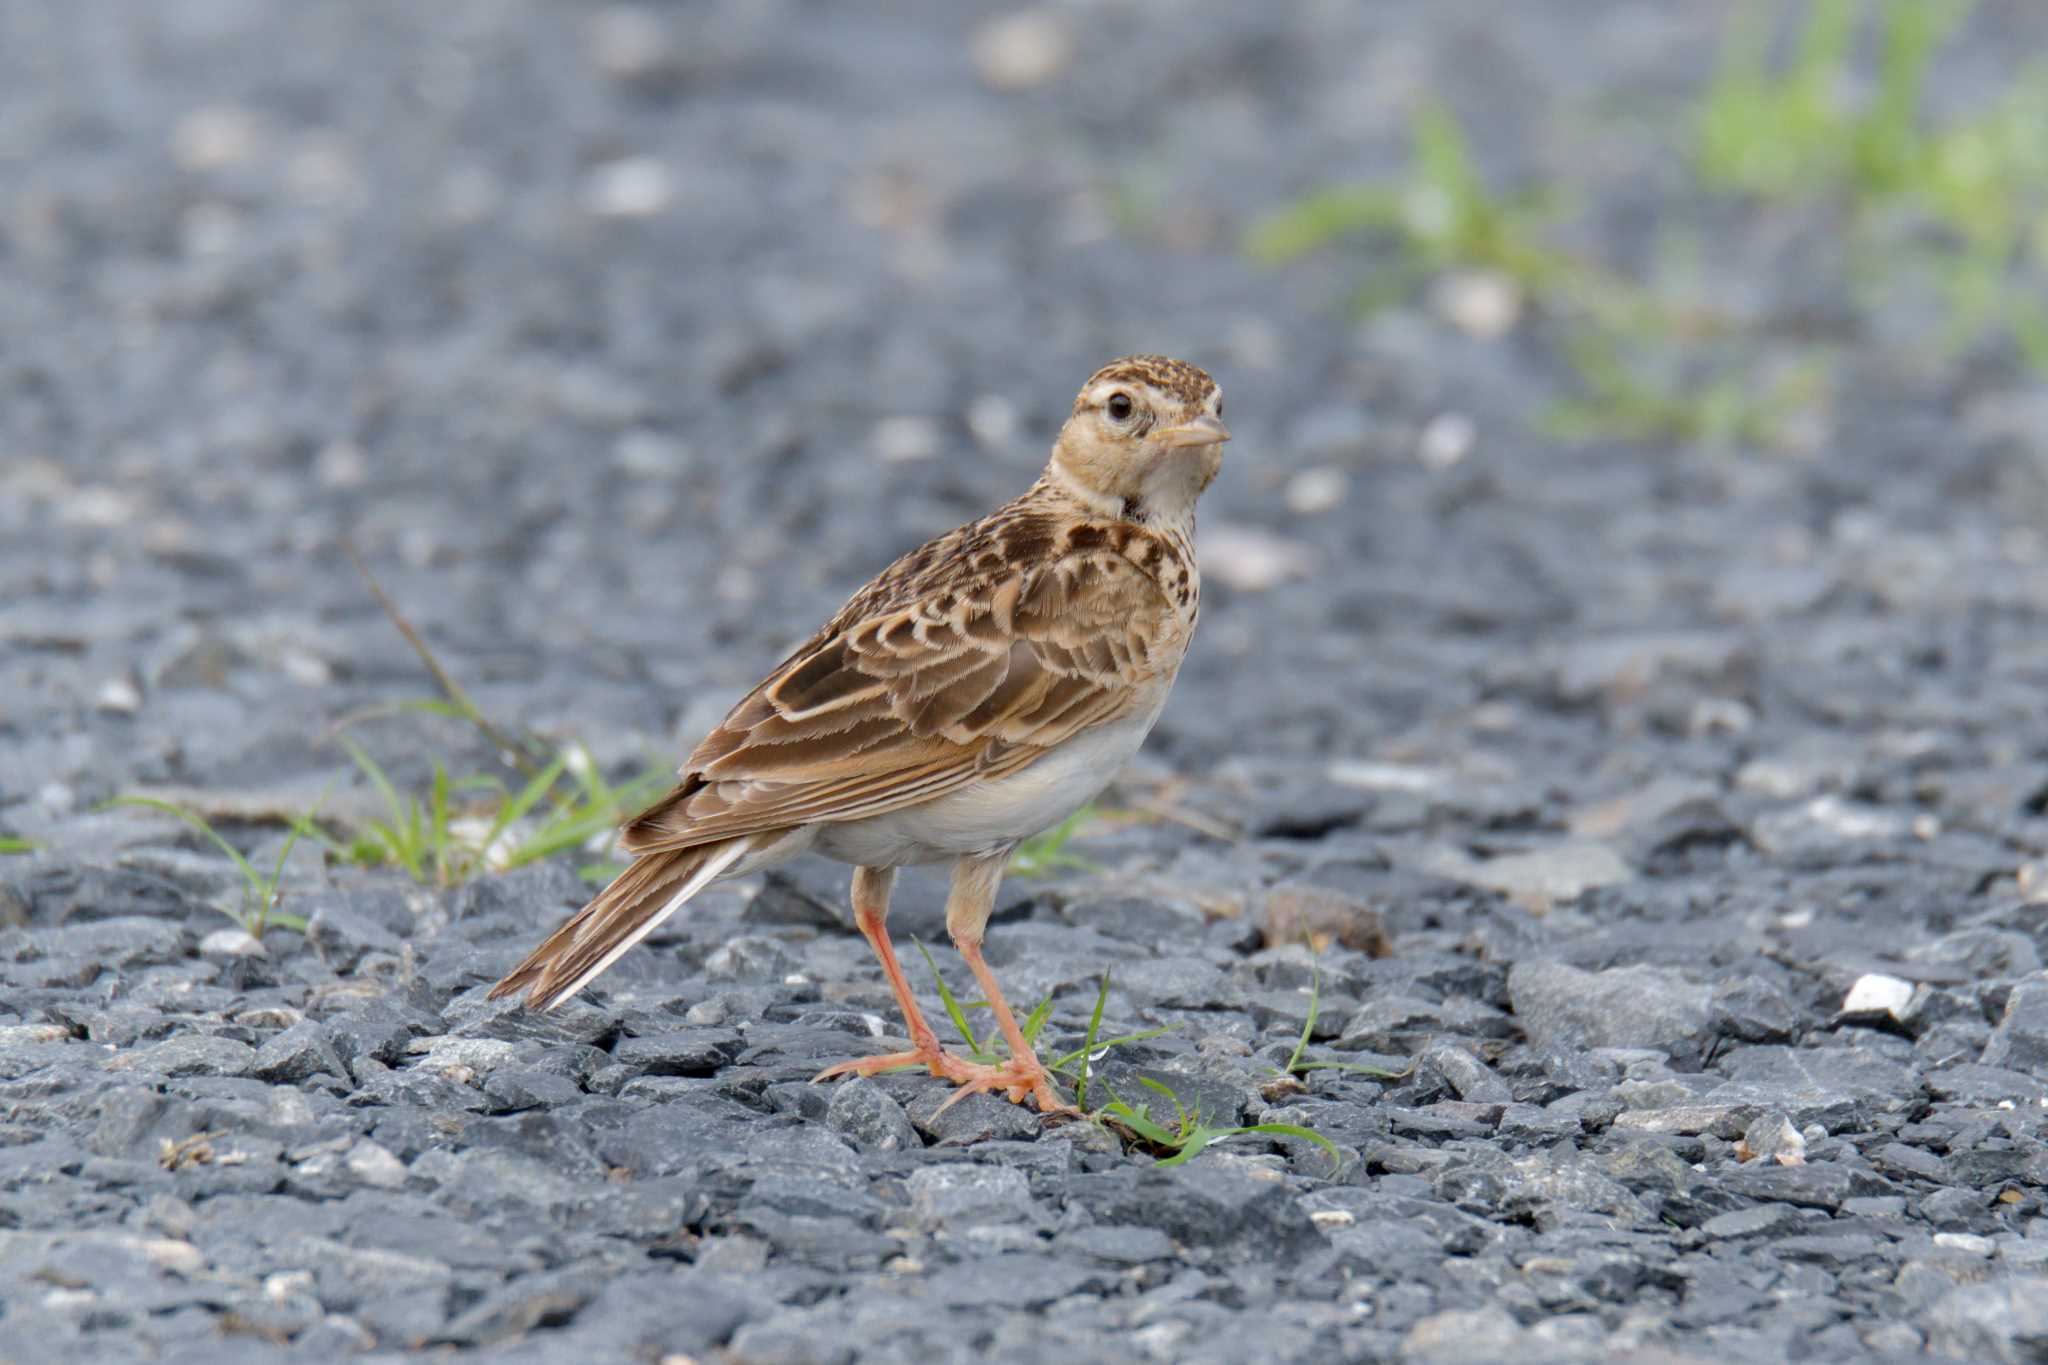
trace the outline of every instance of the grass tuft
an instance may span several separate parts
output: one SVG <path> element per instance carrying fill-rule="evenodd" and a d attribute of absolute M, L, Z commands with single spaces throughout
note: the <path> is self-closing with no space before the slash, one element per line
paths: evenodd
<path fill-rule="evenodd" d="M 370 819 L 346 841 L 322 835 L 332 854 L 357 866 L 396 866 L 417 881 L 446 887 L 459 885 L 483 873 L 513 870 L 588 844 L 613 832 L 622 820 L 654 797 L 669 780 L 666 772 L 652 772 L 615 787 L 607 782 L 580 746 L 572 746 L 533 773 L 516 792 L 489 775 L 454 779 L 437 760 L 425 798 L 401 793 L 387 772 L 360 744 L 344 736 L 340 742 L 383 803 L 383 817 Z"/>
<path fill-rule="evenodd" d="M 1342 1163 L 1342 1153 L 1329 1139 L 1304 1126 L 1284 1123 L 1266 1123 L 1215 1128 L 1202 1121 L 1199 1115 L 1188 1110 L 1171 1088 L 1153 1078 L 1141 1077 L 1139 1082 L 1160 1095 L 1173 1105 L 1175 1116 L 1171 1125 L 1153 1117 L 1147 1104 L 1132 1105 L 1117 1097 L 1102 1108 L 1102 1114 L 1135 1136 L 1140 1144 L 1165 1153 L 1157 1162 L 1163 1167 L 1185 1163 L 1214 1143 L 1236 1136 L 1255 1134 L 1295 1138 L 1319 1145 L 1330 1157 L 1333 1171 Z"/>
<path fill-rule="evenodd" d="M 1068 1080 L 1074 1086 L 1075 1104 L 1092 1120 L 1118 1133 L 1128 1144 L 1160 1156 L 1160 1165 L 1177 1165 L 1190 1159 L 1215 1142 L 1247 1134 L 1291 1137 L 1317 1143 L 1329 1153 L 1335 1167 L 1342 1155 L 1332 1142 L 1308 1128 L 1285 1123 L 1223 1127 L 1210 1126 L 1186 1108 L 1169 1085 L 1147 1076 L 1139 1080 L 1173 1105 L 1175 1116 L 1171 1123 L 1153 1117 L 1146 1104 L 1131 1105 L 1112 1092 L 1110 1101 L 1092 1112 L 1088 1110 L 1089 1089 L 1096 1081 L 1092 1066 L 1115 1048 L 1161 1036 L 1169 1030 L 1157 1028 L 1103 1038 L 1099 1035 L 1112 979 L 1105 970 L 1081 1045 L 1047 1064 L 1047 1070 Z M 968 1059 L 985 1065 L 999 1062 L 999 1031 L 992 1029 L 986 1038 L 977 1038 L 968 1015 L 969 1010 L 989 1008 L 985 1002 L 962 1003 L 947 984 L 929 950 L 920 942 L 918 947 L 932 973 L 943 1006 L 964 1043 Z M 1027 1041 L 1035 1044 L 1051 1012 L 1053 997 L 1048 994 L 1019 1026 Z"/>
<path fill-rule="evenodd" d="M 237 904 L 214 906 L 259 941 L 270 926 L 275 925 L 303 934 L 307 924 L 302 917 L 281 912 L 278 907 L 283 898 L 282 877 L 290 855 L 302 836 L 314 831 L 311 816 L 294 822 L 272 869 L 266 874 L 255 868 L 244 854 L 214 828 L 203 816 L 173 803 L 150 797 L 132 795 L 114 798 L 105 805 L 145 808 L 175 817 L 209 841 L 232 861 L 244 879 L 243 895 Z"/>
<path fill-rule="evenodd" d="M 2009 346 L 2022 362 L 2048 373 L 2048 73 L 2039 62 L 2004 89 L 1984 92 L 1972 110 L 1936 121 L 1923 109 L 1930 71 L 1972 7 L 1971 0 L 1814 0 L 1799 7 L 1748 2 L 1732 8 L 1716 72 L 1698 100 L 1669 131 L 1674 163 L 1690 172 L 1692 185 L 1671 196 L 1676 210 L 1713 197 L 1813 207 L 1841 222 L 1828 240 L 1846 242 L 1852 313 L 1873 314 L 1900 286 L 1927 285 L 1945 316 L 1931 340 L 1953 354 L 1987 344 Z M 1748 322 L 1672 298 L 1670 286 L 1632 280 L 1550 244 L 1561 192 L 1497 193 L 1479 175 L 1468 138 L 1447 110 L 1432 103 L 1415 113 L 1406 171 L 1383 181 L 1318 189 L 1256 223 L 1243 244 L 1253 259 L 1278 267 L 1320 250 L 1361 244 L 1374 250 L 1354 304 L 1363 309 L 1395 302 L 1450 271 L 1491 271 L 1515 283 L 1558 338 L 1580 392 L 1539 418 L 1539 428 L 1556 437 L 1797 450 L 1830 400 L 1828 348 L 1801 332 L 1799 320 Z M 1804 14 L 1788 57 L 1774 62 L 1772 35 L 1784 13 Z M 1681 241 L 1703 230 L 1674 219 L 1669 225 Z M 1867 318 L 1851 316 L 1844 329 L 1861 333 Z"/>
<path fill-rule="evenodd" d="M 1039 877 L 1064 869 L 1088 871 L 1097 870 L 1097 865 L 1087 859 L 1065 851 L 1065 846 L 1081 828 L 1098 815 L 1096 807 L 1089 805 L 1081 808 L 1051 829 L 1022 842 L 1015 851 L 1008 869 L 1008 874 L 1023 877 Z"/>
<path fill-rule="evenodd" d="M 1350 1063 L 1327 1059 L 1310 1059 L 1305 1055 L 1320 1012 L 1320 970 L 1312 967 L 1312 981 L 1308 1011 L 1300 1034 L 1287 1062 L 1280 1069 L 1280 1074 L 1292 1076 L 1303 1075 L 1315 1070 L 1333 1070 L 1363 1074 L 1382 1079 L 1399 1079 L 1410 1073 L 1393 1071 L 1363 1063 Z"/>
<path fill-rule="evenodd" d="M 41 846 L 35 841 L 17 836 L 0 836 L 0 855 L 13 854 L 27 854 L 35 851 Z"/>

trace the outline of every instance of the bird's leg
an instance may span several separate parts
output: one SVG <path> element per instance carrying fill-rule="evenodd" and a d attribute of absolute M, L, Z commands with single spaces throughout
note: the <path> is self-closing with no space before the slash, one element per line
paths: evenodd
<path fill-rule="evenodd" d="M 861 867 L 855 871 L 851 894 L 856 924 L 879 959 L 904 1018 L 913 1044 L 912 1051 L 857 1059 L 831 1066 L 814 1078 L 814 1083 L 845 1074 L 871 1076 L 879 1072 L 908 1065 L 927 1065 L 935 1075 L 947 1075 L 946 1063 L 966 1064 L 944 1053 L 915 1000 L 887 932 L 885 921 L 896 870 Z"/>
<path fill-rule="evenodd" d="M 1045 1114 L 1073 1110 L 1052 1088 L 1049 1075 L 1024 1035 L 982 955 L 981 946 L 1000 882 L 1012 850 L 1005 848 L 993 854 L 963 859 L 956 865 L 947 910 L 947 926 L 953 942 L 980 985 L 1012 1054 L 1008 1062 L 995 1066 L 966 1064 L 967 1075 L 953 1075 L 963 1087 L 947 1104 L 974 1092 L 1003 1089 L 1012 1102 L 1022 1103 L 1028 1095 Z"/>
<path fill-rule="evenodd" d="M 852 885 L 856 922 L 878 956 L 906 1019 L 913 1045 L 910 1051 L 855 1059 L 830 1067 L 813 1079 L 821 1081 L 848 1074 L 867 1076 L 906 1066 L 921 1066 L 961 1087 L 940 1110 L 975 1092 L 1002 1091 L 1016 1104 L 1031 1098 L 1044 1113 L 1071 1111 L 1052 1088 L 1047 1073 L 1025 1038 L 981 954 L 981 941 L 1010 852 L 1005 851 L 957 863 L 946 918 L 952 938 L 986 995 L 1013 1055 L 1008 1062 L 993 1065 L 968 1061 L 942 1049 L 912 995 L 883 924 L 894 870 L 860 868 Z"/>

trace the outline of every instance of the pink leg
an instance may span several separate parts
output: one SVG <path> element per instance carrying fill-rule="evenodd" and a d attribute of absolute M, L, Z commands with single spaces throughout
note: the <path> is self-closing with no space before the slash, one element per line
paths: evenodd
<path fill-rule="evenodd" d="M 970 1094 L 1000 1090 L 1018 1104 L 1030 1097 L 1043 1112 L 1072 1111 L 1051 1088 L 1047 1074 L 1023 1035 L 981 955 L 981 937 L 1008 852 L 985 859 L 963 860 L 956 868 L 947 919 L 955 943 L 988 998 L 1013 1057 L 999 1066 L 970 1062 L 943 1050 L 913 997 L 884 925 L 894 870 L 861 868 L 856 873 L 852 889 L 856 922 L 876 952 L 906 1020 L 913 1045 L 910 1051 L 849 1060 L 824 1070 L 813 1081 L 850 1074 L 867 1076 L 902 1067 L 921 1066 L 961 1087 L 947 1106 Z"/>

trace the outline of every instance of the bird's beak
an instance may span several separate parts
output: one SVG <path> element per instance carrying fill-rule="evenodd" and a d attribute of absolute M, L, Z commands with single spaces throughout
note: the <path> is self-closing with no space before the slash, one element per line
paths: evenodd
<path fill-rule="evenodd" d="M 1156 433 L 1152 439 L 1154 444 L 1165 449 L 1178 449 L 1228 442 L 1231 434 L 1219 418 L 1205 414 L 1185 423 Z"/>

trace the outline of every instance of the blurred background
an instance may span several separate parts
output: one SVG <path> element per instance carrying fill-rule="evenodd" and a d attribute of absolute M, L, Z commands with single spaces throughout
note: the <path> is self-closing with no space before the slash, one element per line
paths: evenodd
<path fill-rule="evenodd" d="M 1798 769 L 1788 791 L 1835 783 L 1922 800 L 1932 733 L 1944 768 L 2036 772 L 2048 473 L 2048 9 L 2024 0 L 1677 5 L 1608 0 L 996 5 L 648 4 L 0 1 L 0 605 L 0 832 L 63 842 L 76 812 L 126 786 L 311 791 L 346 765 L 324 737 L 356 708 L 435 690 L 342 552 L 347 539 L 487 712 L 521 728 L 581 739 L 605 772 L 658 767 L 888 558 L 1023 489 L 1083 376 L 1117 353 L 1169 351 L 1219 376 L 1237 437 L 1204 512 L 1205 630 L 1146 764 L 1257 789 L 1277 772 L 1393 797 L 1436 769 L 1483 776 L 1510 827 L 1561 825 L 1567 806 L 1675 769 L 1733 783 L 1759 755 Z M 413 717 L 367 733 L 396 769 L 490 761 L 463 726 Z M 2031 818 L 2006 795 L 1985 798 L 1984 819 Z"/>

